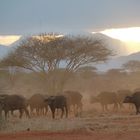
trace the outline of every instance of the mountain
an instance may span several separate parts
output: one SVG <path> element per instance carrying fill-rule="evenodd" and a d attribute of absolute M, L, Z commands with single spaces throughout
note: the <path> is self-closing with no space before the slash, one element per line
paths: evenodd
<path fill-rule="evenodd" d="M 10 48 L 8 46 L 0 45 L 0 59 L 7 55 L 10 50 Z"/>
<path fill-rule="evenodd" d="M 125 63 L 126 63 L 131 60 L 139 60 L 140 62 L 140 52 L 129 54 L 128 49 L 128 48 L 125 43 L 121 42 L 120 40 L 114 39 L 103 34 L 99 33 L 96 33 L 91 36 L 95 39 L 97 39 L 101 41 L 105 44 L 107 48 L 112 50 L 114 54 L 116 54 L 115 56 L 111 57 L 111 59 L 104 63 L 100 63 L 95 65 L 96 68 L 100 71 L 106 71 L 110 69 L 121 68 L 121 66 Z"/>
<path fill-rule="evenodd" d="M 140 61 L 140 52 L 136 52 L 138 53 L 134 53 L 126 56 L 122 56 L 115 58 L 112 59 L 107 61 L 106 63 L 97 64 L 96 67 L 97 67 L 99 71 L 106 71 L 110 69 L 121 68 L 121 66 L 125 63 L 126 63 L 131 60 L 136 60 Z"/>
<path fill-rule="evenodd" d="M 121 68 L 122 64 L 123 64 L 131 60 L 140 60 L 140 52 L 135 53 L 128 55 L 127 49 L 126 45 L 122 42 L 116 39 L 114 39 L 103 34 L 99 33 L 92 34 L 88 33 L 84 34 L 94 38 L 95 39 L 97 39 L 103 42 L 106 46 L 107 47 L 112 50 L 113 50 L 113 53 L 117 55 L 115 56 L 114 56 L 109 60 L 105 63 L 102 63 L 95 65 L 98 69 L 100 71 L 106 71 L 110 69 L 117 68 Z M 4 57 L 9 52 L 17 47 L 21 41 L 25 39 L 25 37 L 21 37 L 21 38 L 9 46 L 0 45 L 0 59 Z"/>
<path fill-rule="evenodd" d="M 127 45 L 126 47 L 125 43 L 121 42 L 120 40 L 114 39 L 108 36 L 101 33 L 96 33 L 92 35 L 93 38 L 99 40 L 104 43 L 107 48 L 112 50 L 115 57 L 122 56 L 123 55 L 127 55 L 128 54 Z"/>
<path fill-rule="evenodd" d="M 82 32 L 77 32 L 79 33 L 75 32 L 77 33 L 70 33 L 73 35 L 83 35 L 88 36 L 94 39 L 94 40 L 98 40 L 102 42 L 107 48 L 112 50 L 114 55 L 114 57 L 116 57 L 126 55 L 128 54 L 128 50 L 126 44 L 119 40 L 115 39 L 112 38 L 104 34 L 100 33 L 96 33 Z"/>
<path fill-rule="evenodd" d="M 23 36 L 21 37 L 16 41 L 10 45 L 8 46 L 11 48 L 15 48 L 26 38 Z"/>
<path fill-rule="evenodd" d="M 127 49 L 125 48 L 127 48 L 124 43 L 116 39 L 114 39 L 103 34 L 99 33 L 91 34 L 93 33 L 83 32 L 85 33 L 81 32 L 83 33 L 80 32 L 80 35 L 84 35 L 89 36 L 96 40 L 96 39 L 99 40 L 105 44 L 105 46 L 113 51 L 113 54 L 117 55 L 115 56 L 119 56 L 126 55 L 127 53 Z M 9 46 L 9 47 L 14 49 L 15 48 L 26 38 L 29 36 L 23 36 L 21 37 L 16 41 Z M 75 34 L 73 35 L 79 35 L 77 34 L 79 33 Z"/>

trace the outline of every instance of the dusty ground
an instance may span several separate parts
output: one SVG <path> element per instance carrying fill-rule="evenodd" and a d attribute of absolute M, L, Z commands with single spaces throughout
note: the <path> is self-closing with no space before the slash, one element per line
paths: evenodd
<path fill-rule="evenodd" d="M 16 117 L 10 117 L 6 122 L 2 121 L 0 128 L 1 128 L 0 133 L 0 140 L 57 140 L 70 140 L 68 139 L 77 140 L 130 140 L 140 140 L 140 115 L 136 115 L 132 114 L 129 112 L 118 112 L 100 113 L 93 110 L 93 112 L 84 112 L 82 116 L 78 118 L 72 117 L 72 116 L 67 119 L 60 119 L 58 118 L 54 120 L 49 117 L 34 117 L 30 119 L 24 117 L 23 119 L 19 119 Z"/>
<path fill-rule="evenodd" d="M 56 133 L 40 132 L 19 132 L 21 133 L 7 134 L 0 134 L 0 139 L 3 140 L 57 140 L 55 139 L 60 140 L 139 140 L 140 138 L 140 132 L 117 132 L 113 133 L 97 132 L 88 133 L 78 132 L 74 132 Z"/>

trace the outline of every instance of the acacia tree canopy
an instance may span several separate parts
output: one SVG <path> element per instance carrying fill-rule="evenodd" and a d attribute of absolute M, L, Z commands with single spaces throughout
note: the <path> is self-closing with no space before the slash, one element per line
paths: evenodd
<path fill-rule="evenodd" d="M 1 61 L 1 65 L 4 66 L 15 66 L 38 72 L 43 72 L 47 73 L 56 69 L 62 68 L 62 67 L 66 69 L 68 71 L 74 71 L 78 69 L 80 67 L 87 64 L 102 61 L 106 61 L 108 58 L 112 53 L 111 51 L 104 46 L 104 44 L 97 40 L 95 40 L 91 37 L 83 36 L 69 36 L 57 37 L 56 35 L 46 34 L 41 34 L 41 35 L 30 37 L 21 42 L 20 44 L 14 52 L 12 52 L 6 57 Z"/>

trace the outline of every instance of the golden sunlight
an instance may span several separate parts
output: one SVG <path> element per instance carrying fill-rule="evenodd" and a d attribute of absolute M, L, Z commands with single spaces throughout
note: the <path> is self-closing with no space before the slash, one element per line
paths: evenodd
<path fill-rule="evenodd" d="M 128 28 L 124 28 L 110 29 L 106 29 L 106 30 L 99 32 L 115 39 L 117 39 L 125 43 L 128 49 L 128 52 L 131 53 L 135 52 L 140 51 L 140 27 L 132 27 Z"/>
<path fill-rule="evenodd" d="M 132 27 L 130 28 L 126 28 L 112 29 L 107 29 L 103 31 L 100 32 L 102 33 L 116 39 L 118 39 L 125 42 L 140 42 L 140 27 Z"/>
<path fill-rule="evenodd" d="M 4 36 L 0 36 L 0 44 L 2 45 L 6 45 L 6 46 L 10 45 L 19 39 L 21 36 L 17 35 L 2 35 Z"/>

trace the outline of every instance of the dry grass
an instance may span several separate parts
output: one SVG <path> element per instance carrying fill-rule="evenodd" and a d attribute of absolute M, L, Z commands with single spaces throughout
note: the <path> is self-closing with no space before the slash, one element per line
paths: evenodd
<path fill-rule="evenodd" d="M 70 139 L 77 140 L 90 140 L 94 139 L 101 140 L 133 140 L 139 140 L 140 134 L 140 119 L 139 115 L 130 115 L 130 111 L 111 112 L 103 113 L 99 112 L 95 109 L 94 109 L 90 111 L 84 111 L 81 117 L 79 118 L 75 118 L 75 117 L 71 115 L 68 119 L 65 118 L 60 120 L 58 116 L 57 119 L 52 120 L 50 114 L 47 115 L 49 116 L 35 117 L 30 118 L 32 119 L 25 118 L 25 116 L 21 119 L 17 118 L 18 114 L 16 113 L 17 116 L 8 118 L 7 122 L 2 123 L 4 124 L 0 134 L 0 139 L 5 140 L 13 140 L 17 139 L 24 140 L 40 140 L 44 139 L 51 140 L 55 140 L 57 137 L 57 140 L 72 140 Z"/>
<path fill-rule="evenodd" d="M 81 118 L 77 118 L 73 117 L 66 119 L 67 118 L 62 119 L 58 119 L 58 118 L 54 120 L 49 117 L 43 116 L 45 117 L 34 117 L 30 119 L 23 117 L 25 118 L 20 119 L 16 117 L 11 117 L 6 121 L 4 126 L 2 130 L 0 131 L 3 133 L 11 132 L 28 131 L 26 130 L 35 131 L 45 131 L 43 130 L 50 132 L 58 132 L 71 131 L 75 130 L 76 131 L 80 130 L 88 132 L 98 131 L 99 132 L 116 132 L 125 131 L 123 132 L 130 131 L 140 131 L 140 117 L 137 115 L 130 115 L 127 113 L 101 113 L 95 112 L 91 115 L 90 113 L 89 117 L 85 112 Z"/>

